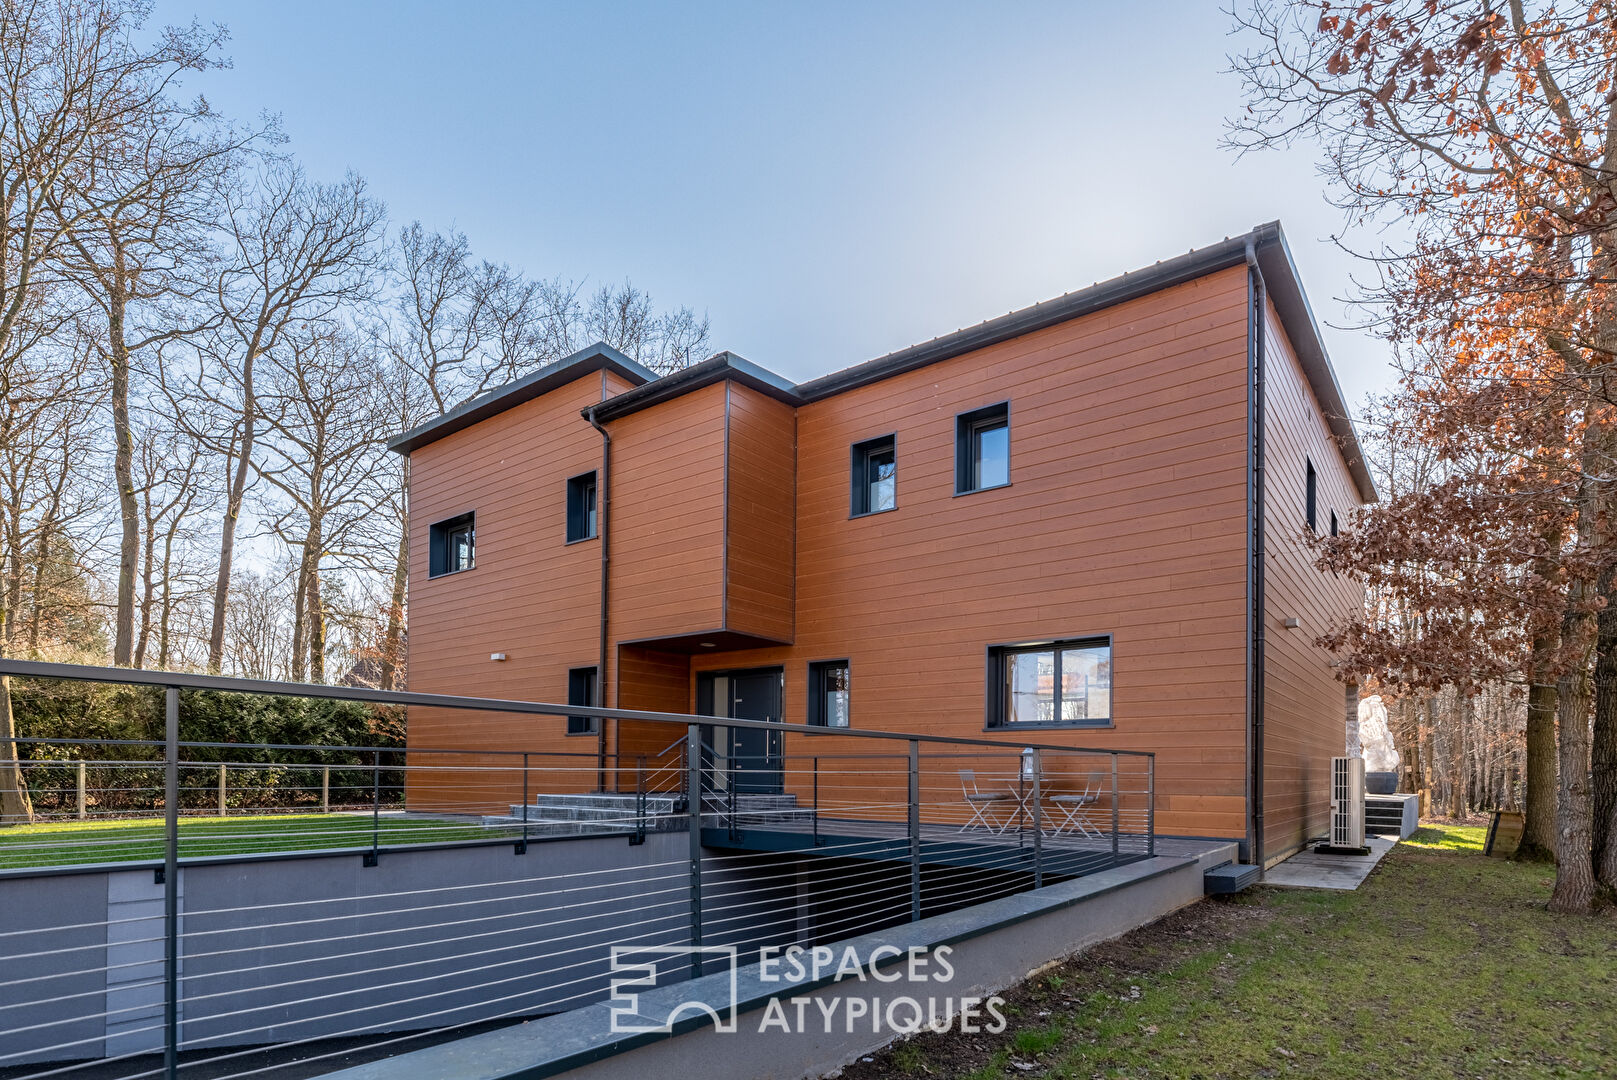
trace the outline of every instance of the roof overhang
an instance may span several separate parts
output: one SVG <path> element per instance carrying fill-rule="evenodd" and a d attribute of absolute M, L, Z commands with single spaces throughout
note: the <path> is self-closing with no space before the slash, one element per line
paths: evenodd
<path fill-rule="evenodd" d="M 386 445 L 389 450 L 407 455 L 422 446 L 464 429 L 576 379 L 603 370 L 611 371 L 637 387 L 659 380 L 656 374 L 602 341 L 542 367 L 521 378 L 484 393 L 425 423 L 390 439 Z"/>
<path fill-rule="evenodd" d="M 734 381 L 778 400 L 794 405 L 802 404 L 804 400 L 789 381 L 733 353 L 721 352 L 696 364 L 616 396 L 585 411 L 603 422 L 656 404 L 723 380 Z"/>

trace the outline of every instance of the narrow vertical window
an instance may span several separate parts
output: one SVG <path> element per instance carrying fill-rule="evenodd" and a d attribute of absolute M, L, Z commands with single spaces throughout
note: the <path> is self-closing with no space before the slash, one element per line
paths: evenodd
<path fill-rule="evenodd" d="M 1337 516 L 1334 510 L 1330 514 L 1330 535 L 1333 537 L 1339 536 L 1339 525 Z"/>
<path fill-rule="evenodd" d="M 568 705 L 597 706 L 597 668 L 592 667 L 570 669 L 568 673 Z M 597 719 L 590 716 L 568 716 L 566 734 L 571 735 L 588 735 L 597 733 Z"/>
<path fill-rule="evenodd" d="M 432 524 L 429 529 L 429 578 L 470 569 L 475 565 L 475 516 L 471 512 Z"/>
<path fill-rule="evenodd" d="M 845 728 L 850 726 L 850 666 L 847 660 L 814 662 L 809 665 L 808 689 L 809 693 L 807 722 L 812 725 Z"/>
<path fill-rule="evenodd" d="M 597 493 L 596 472 L 591 472 L 570 478 L 567 482 L 567 524 L 566 535 L 568 543 L 594 538 L 597 534 Z"/>
<path fill-rule="evenodd" d="M 855 444 L 852 448 L 851 515 L 857 516 L 891 510 L 896 507 L 896 436 L 889 435 Z"/>
<path fill-rule="evenodd" d="M 1305 459 L 1306 463 L 1306 521 L 1308 529 L 1312 532 L 1317 532 L 1317 483 L 1316 472 L 1311 460 Z"/>
<path fill-rule="evenodd" d="M 957 416 L 956 449 L 956 493 L 961 494 L 1009 484 L 1009 420 L 1008 403 L 1000 403 Z"/>

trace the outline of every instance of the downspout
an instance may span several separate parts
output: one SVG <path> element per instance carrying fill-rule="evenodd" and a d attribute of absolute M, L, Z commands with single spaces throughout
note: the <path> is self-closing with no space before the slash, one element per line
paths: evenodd
<path fill-rule="evenodd" d="M 1264 732 L 1265 638 L 1265 397 L 1265 333 L 1267 302 L 1266 286 L 1257 260 L 1254 241 L 1247 240 L 1245 256 L 1249 272 L 1249 293 L 1251 304 L 1249 315 L 1248 475 L 1248 610 L 1247 737 L 1249 774 L 1247 780 L 1248 808 L 1248 848 L 1253 865 L 1264 866 Z"/>
<path fill-rule="evenodd" d="M 600 599 L 598 659 L 596 686 L 597 705 L 606 706 L 608 638 L 609 562 L 609 515 L 611 460 L 611 437 L 606 428 L 599 423 L 596 417 L 597 406 L 590 406 L 585 413 L 587 420 L 601 435 L 603 442 L 602 470 L 597 490 L 597 527 L 600 544 Z M 606 791 L 607 724 L 604 720 L 598 725 L 598 790 Z"/>

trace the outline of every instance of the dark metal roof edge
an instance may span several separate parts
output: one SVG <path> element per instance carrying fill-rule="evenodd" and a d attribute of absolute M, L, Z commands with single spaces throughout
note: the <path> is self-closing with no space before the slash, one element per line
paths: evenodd
<path fill-rule="evenodd" d="M 464 429 L 517 405 L 533 399 L 576 378 L 608 367 L 638 386 L 657 381 L 657 375 L 604 342 L 596 342 L 588 347 L 537 369 L 518 379 L 486 392 L 427 422 L 388 440 L 386 447 L 395 453 L 408 454 L 417 448 Z"/>
<path fill-rule="evenodd" d="M 802 400 L 792 383 L 778 375 L 733 353 L 726 351 L 716 354 L 696 364 L 614 397 L 593 409 L 596 419 L 605 422 L 726 379 L 736 381 L 768 396 L 792 405 L 802 404 Z"/>
<path fill-rule="evenodd" d="M 1351 412 L 1343 396 L 1294 260 L 1280 224 L 1277 220 L 1255 228 L 1252 233 L 1255 249 L 1270 299 L 1280 316 L 1289 341 L 1320 404 L 1327 424 L 1334 436 L 1363 502 L 1378 502 L 1379 496 L 1357 436 Z"/>
<path fill-rule="evenodd" d="M 1070 320 L 1242 263 L 1248 236 L 1238 236 L 1069 293 L 798 385 L 797 392 L 807 401 L 813 401 Z"/>

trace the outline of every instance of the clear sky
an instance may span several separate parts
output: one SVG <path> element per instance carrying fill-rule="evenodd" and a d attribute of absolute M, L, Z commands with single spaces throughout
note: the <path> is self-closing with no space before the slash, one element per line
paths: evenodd
<path fill-rule="evenodd" d="M 1284 224 L 1349 402 L 1391 382 L 1384 344 L 1348 326 L 1356 319 L 1340 302 L 1356 264 L 1330 243 L 1342 219 L 1325 200 L 1312 146 L 1237 159 L 1218 145 L 1224 119 L 1243 107 L 1225 55 L 1236 48 L 1219 3 L 613 3 L 212 3 L 160 0 L 158 19 L 187 22 L 194 13 L 229 26 L 234 69 L 191 81 L 230 116 L 277 112 L 310 174 L 330 179 L 351 168 L 367 177 L 396 222 L 464 230 L 477 254 L 539 275 L 636 282 L 664 306 L 689 305 L 710 315 L 714 342 L 795 380 L 810 378 L 1278 219 Z"/>

